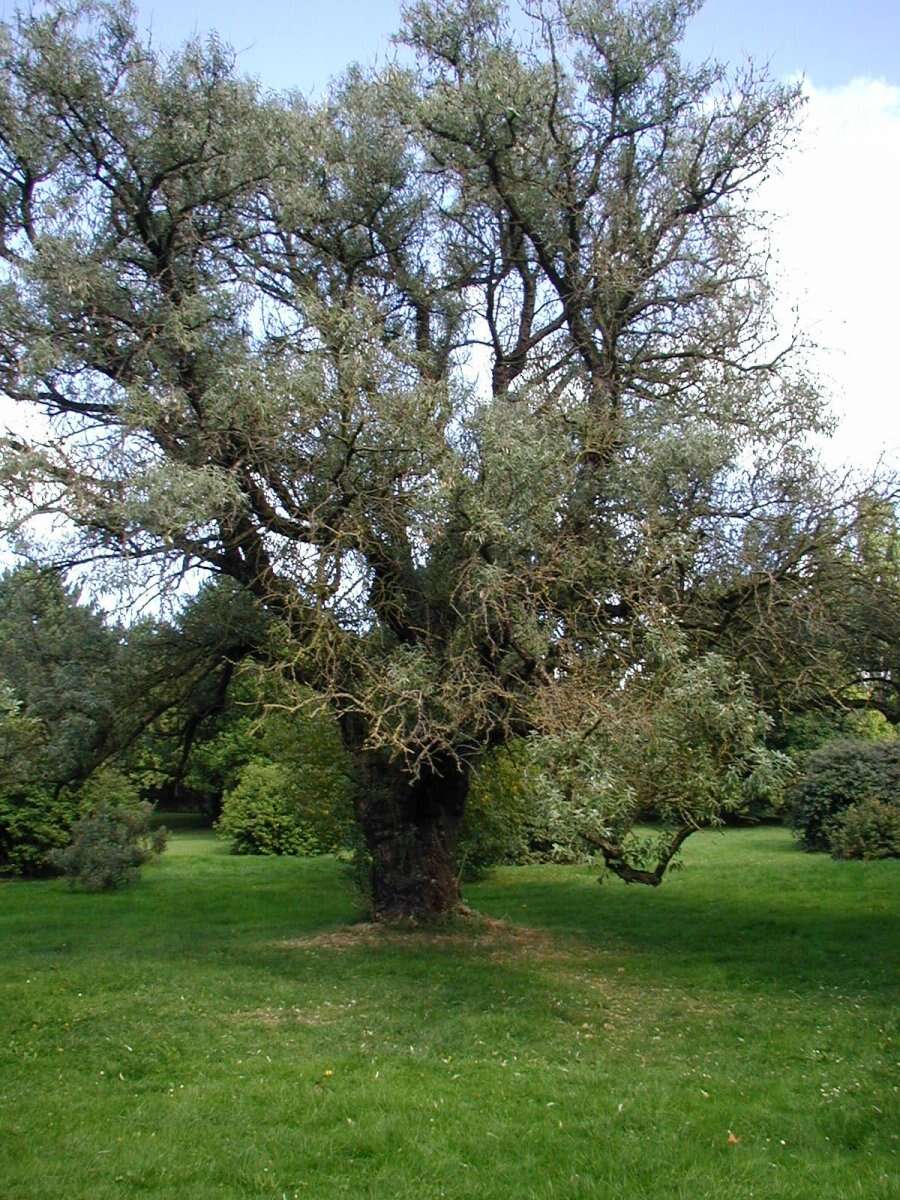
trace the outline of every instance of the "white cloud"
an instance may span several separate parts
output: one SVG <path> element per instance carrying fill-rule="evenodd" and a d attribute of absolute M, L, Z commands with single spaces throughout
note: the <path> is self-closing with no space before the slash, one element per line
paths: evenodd
<path fill-rule="evenodd" d="M 779 174 L 765 185 L 760 199 L 766 208 L 781 215 L 773 230 L 785 313 L 796 303 L 802 328 L 821 346 L 815 362 L 833 390 L 836 411 L 843 415 L 839 433 L 828 456 L 870 467 L 882 453 L 896 465 L 900 459 L 900 371 L 897 363 L 900 335 L 900 88 L 873 79 L 858 79 L 832 90 L 806 85 L 808 101 L 799 143 L 786 159 Z"/>

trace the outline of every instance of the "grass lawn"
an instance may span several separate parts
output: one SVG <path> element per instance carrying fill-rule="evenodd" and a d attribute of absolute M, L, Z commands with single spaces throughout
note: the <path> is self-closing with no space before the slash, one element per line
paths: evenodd
<path fill-rule="evenodd" d="M 70 1200 L 376 1197 L 380 1200 L 607 1198 L 618 1200 L 895 1199 L 900 1193 L 900 1074 L 895 1041 L 900 863 L 840 863 L 799 852 L 782 830 L 758 829 L 696 836 L 686 847 L 686 868 L 656 891 L 596 880 L 582 868 L 506 868 L 468 891 L 468 901 L 493 920 L 435 934 L 383 934 L 352 922 L 355 905 L 334 862 L 229 857 L 207 833 L 184 832 L 132 890 L 104 895 L 72 894 L 59 882 L 0 884 L 0 1195 L 5 1200 Z"/>

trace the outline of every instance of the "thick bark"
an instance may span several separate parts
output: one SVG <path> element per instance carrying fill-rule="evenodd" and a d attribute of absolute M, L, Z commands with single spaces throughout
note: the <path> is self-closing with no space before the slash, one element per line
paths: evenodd
<path fill-rule="evenodd" d="M 371 859 L 371 906 L 374 920 L 398 920 L 431 921 L 450 914 L 462 905 L 457 864 L 457 838 L 469 785 L 469 772 L 450 761 L 422 770 L 416 779 L 375 753 L 359 756 L 363 779 L 356 811 Z"/>

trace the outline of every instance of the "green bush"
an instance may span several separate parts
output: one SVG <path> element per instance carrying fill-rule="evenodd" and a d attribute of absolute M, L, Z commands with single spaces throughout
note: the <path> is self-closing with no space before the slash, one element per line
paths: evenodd
<path fill-rule="evenodd" d="M 841 859 L 860 859 L 867 860 L 900 856 L 900 802 L 884 802 L 873 795 L 844 810 L 830 825 L 829 842 L 832 856 Z"/>
<path fill-rule="evenodd" d="M 117 809 L 137 812 L 141 806 L 141 796 L 137 784 L 121 770 L 111 766 L 105 766 L 96 771 L 74 790 L 79 801 L 80 813 L 86 816 L 102 808 Z"/>
<path fill-rule="evenodd" d="M 497 750 L 487 758 L 473 778 L 459 837 L 459 862 L 466 878 L 475 878 L 487 867 L 500 864 L 516 864 L 529 861 L 530 819 L 530 800 L 527 776 L 527 761 L 521 747 L 515 745 Z"/>
<path fill-rule="evenodd" d="M 108 890 L 124 886 L 136 878 L 140 867 L 165 848 L 166 832 L 164 826 L 151 831 L 150 818 L 153 810 L 151 804 L 119 805 L 104 799 L 92 811 L 74 823 L 71 843 L 63 849 L 52 851 L 49 857 L 55 868 L 69 879 L 71 885 L 90 891 Z"/>
<path fill-rule="evenodd" d="M 489 867 L 497 865 L 519 865 L 543 862 L 572 863 L 589 859 L 593 853 L 579 833 L 581 821 L 574 817 L 571 809 L 547 783 L 530 744 L 524 740 L 511 742 L 488 755 L 473 776 L 459 839 L 458 855 L 464 878 L 476 879 Z M 596 821 L 600 820 L 598 813 L 592 813 Z"/>
<path fill-rule="evenodd" d="M 136 787 L 122 772 L 106 766 L 78 785 L 62 786 L 48 770 L 48 735 L 45 723 L 26 714 L 9 686 L 0 679 L 0 871 L 23 876 L 38 876 L 58 872 L 69 873 L 73 858 L 71 842 L 88 835 L 77 827 L 79 818 L 88 818 L 96 811 L 127 810 L 137 820 L 139 797 Z M 98 829 L 89 832 L 90 845 L 98 844 L 106 823 L 102 820 Z M 122 840 L 118 831 L 112 836 L 116 846 Z M 90 887 L 95 873 L 92 867 L 88 872 Z M 142 838 L 139 820 L 134 837 Z"/>
<path fill-rule="evenodd" d="M 891 805 L 900 804 L 900 740 L 875 742 L 847 741 L 830 743 L 809 755 L 803 775 L 793 787 L 791 795 L 791 822 L 804 847 L 811 850 L 831 850 L 831 830 L 839 816 L 852 806 L 873 797 Z"/>
<path fill-rule="evenodd" d="M 0 792 L 0 872 L 29 877 L 53 873 L 52 853 L 66 845 L 70 838 L 72 826 L 79 812 L 78 798 L 66 793 L 56 794 L 48 788 L 37 787 L 31 790 L 8 793 Z"/>
<path fill-rule="evenodd" d="M 809 754 L 835 741 L 846 741 L 877 742 L 895 740 L 898 736 L 896 730 L 879 711 L 871 709 L 833 710 L 812 709 L 789 713 L 784 716 L 779 731 L 774 738 L 779 748 L 795 760 L 804 761 Z"/>
<path fill-rule="evenodd" d="M 46 728 L 42 722 L 25 714 L 20 703 L 7 683 L 0 678 L 0 873 L 30 876 L 46 874 L 52 870 L 48 855 L 67 842 L 71 825 L 78 813 L 77 802 L 54 787 L 42 769 L 46 750 Z"/>
<path fill-rule="evenodd" d="M 192 749 L 181 790 L 197 798 L 197 806 L 213 824 L 221 815 L 224 795 L 237 786 L 242 771 L 253 759 L 268 757 L 259 745 L 264 722 L 259 722 L 252 714 L 230 711 L 220 718 L 221 726 L 212 736 L 196 741 Z"/>
<path fill-rule="evenodd" d="M 323 776 L 314 771 L 306 776 L 278 763 L 256 760 L 247 764 L 240 773 L 238 784 L 226 794 L 221 815 L 216 825 L 217 831 L 230 842 L 232 852 L 238 854 L 288 855 L 312 855 L 334 852 L 348 844 L 352 819 L 347 782 L 343 777 Z"/>

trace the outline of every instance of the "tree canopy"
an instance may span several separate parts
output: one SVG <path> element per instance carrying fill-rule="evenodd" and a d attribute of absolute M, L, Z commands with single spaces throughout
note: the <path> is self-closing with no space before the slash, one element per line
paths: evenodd
<path fill-rule="evenodd" d="M 728 705 L 734 685 L 762 698 L 830 686 L 837 650 L 817 637 L 846 597 L 842 567 L 861 512 L 860 497 L 821 470 L 809 440 L 829 423 L 797 338 L 782 336 L 771 314 L 764 223 L 751 198 L 790 140 L 801 96 L 755 69 L 683 63 L 677 45 L 696 0 L 619 5 L 608 0 L 548 0 L 517 15 L 492 0 L 424 0 L 406 5 L 401 35 L 413 65 L 347 72 L 323 102 L 267 94 L 237 73 L 231 52 L 214 36 L 164 56 L 137 31 L 133 15 L 101 4 L 56 6 L 7 25 L 0 48 L 0 256 L 0 388 L 40 424 L 3 438 L 2 482 L 19 535 L 36 516 L 66 533 L 57 561 L 151 571 L 173 584 L 195 566 L 232 578 L 273 615 L 270 661 L 334 710 L 361 774 L 357 812 L 373 862 L 373 906 L 379 915 L 442 913 L 459 900 L 453 849 L 472 767 L 487 748 L 531 733 L 580 743 L 640 697 L 693 677 L 706 706 Z M 690 771 L 664 802 L 676 837 L 717 815 L 721 794 L 695 789 Z"/>

